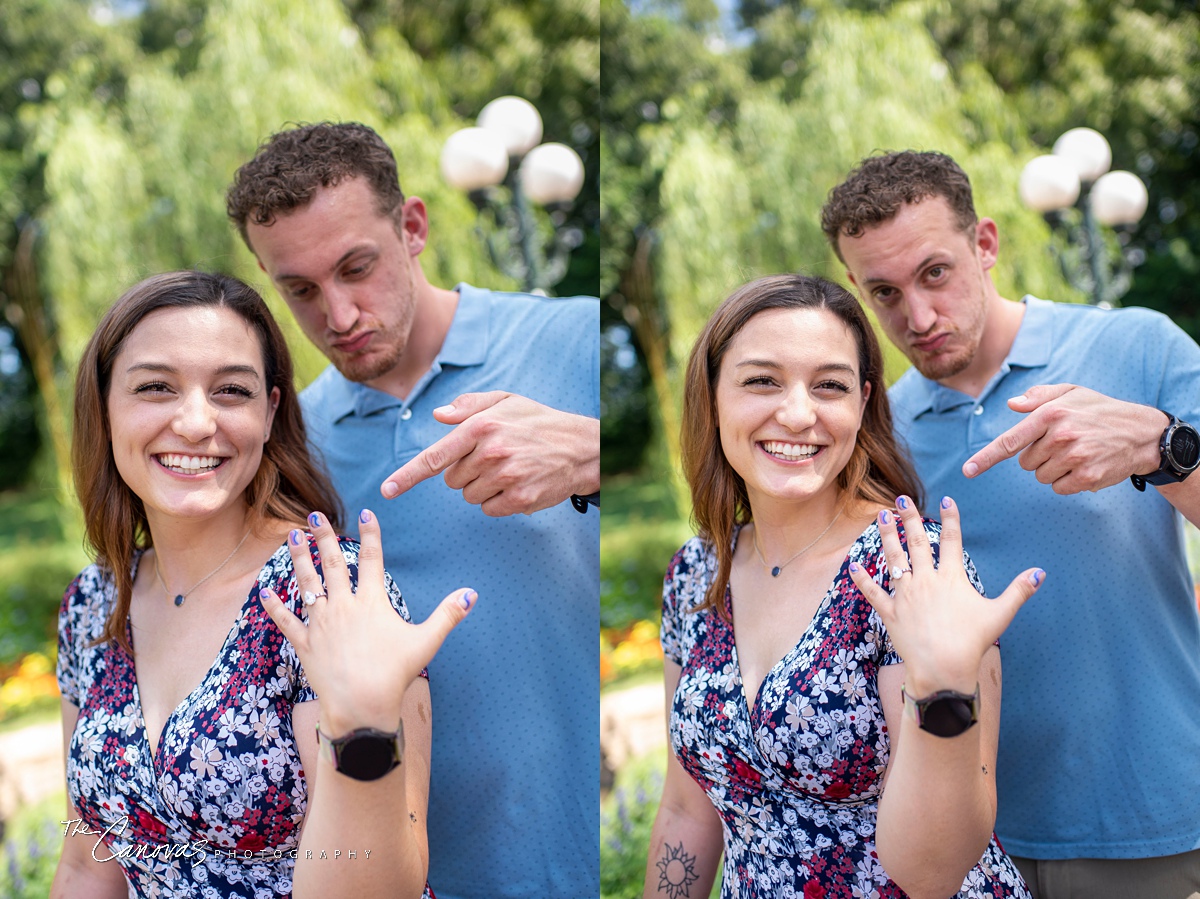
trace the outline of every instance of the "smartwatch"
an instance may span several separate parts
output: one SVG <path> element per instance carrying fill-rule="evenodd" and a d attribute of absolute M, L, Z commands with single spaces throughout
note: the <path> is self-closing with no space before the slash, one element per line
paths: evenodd
<path fill-rule="evenodd" d="M 403 721 L 393 734 L 372 728 L 356 729 L 337 739 L 332 739 L 322 734 L 318 723 L 316 728 L 320 751 L 340 773 L 358 781 L 372 781 L 381 778 L 403 762 L 404 746 Z"/>
<path fill-rule="evenodd" d="M 582 514 L 586 514 L 589 505 L 599 508 L 600 502 L 600 492 L 587 495 L 581 495 L 573 494 L 570 498 L 573 507 Z"/>
<path fill-rule="evenodd" d="M 901 690 L 903 702 L 914 710 L 916 719 L 920 728 L 939 737 L 954 737 L 963 733 L 976 723 L 978 719 L 980 694 L 978 683 L 973 695 L 950 690 L 936 692 L 923 699 L 916 699 L 908 695 L 903 684 Z"/>
<path fill-rule="evenodd" d="M 1147 483 L 1159 486 L 1181 482 L 1200 466 L 1200 435 L 1194 427 L 1187 423 L 1179 420 L 1169 413 L 1164 412 L 1170 421 L 1160 440 L 1160 465 L 1156 471 L 1146 475 L 1131 475 L 1131 481 L 1137 490 L 1144 491 Z"/>

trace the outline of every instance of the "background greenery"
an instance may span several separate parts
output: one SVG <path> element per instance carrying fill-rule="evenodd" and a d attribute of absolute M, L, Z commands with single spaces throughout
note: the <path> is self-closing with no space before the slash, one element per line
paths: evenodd
<path fill-rule="evenodd" d="M 994 277 L 1002 295 L 1082 301 L 1058 270 L 1048 225 L 1018 201 L 1017 182 L 1023 165 L 1070 127 L 1088 126 L 1104 132 L 1113 147 L 1113 167 L 1135 171 L 1149 187 L 1150 208 L 1130 239 L 1146 256 L 1123 303 L 1160 309 L 1200 339 L 1194 284 L 1200 268 L 1200 19 L 1195 2 L 1175 0 L 657 0 L 600 0 L 602 77 L 601 131 L 602 461 L 605 496 L 602 533 L 602 672 L 616 688 L 661 666 L 644 636 L 657 628 L 662 574 L 689 530 L 689 502 L 678 473 L 679 390 L 687 351 L 709 313 L 734 287 L 761 274 L 800 270 L 844 281 L 843 271 L 819 230 L 818 213 L 829 191 L 865 155 L 893 149 L 938 149 L 955 157 L 972 178 L 978 211 L 997 220 L 1003 245 Z M 630 858 L 635 841 L 621 837 L 652 819 L 658 796 L 648 780 L 604 804 L 604 896 L 638 895 L 646 857 Z M 887 341 L 889 382 L 907 366 Z"/>

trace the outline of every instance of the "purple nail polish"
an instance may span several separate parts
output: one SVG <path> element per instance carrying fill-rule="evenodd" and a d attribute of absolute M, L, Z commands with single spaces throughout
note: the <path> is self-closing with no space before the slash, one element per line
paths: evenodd
<path fill-rule="evenodd" d="M 319 513 L 314 512 L 309 515 L 308 521 L 311 526 L 315 528 L 320 526 L 321 522 L 321 518 Z"/>
<path fill-rule="evenodd" d="M 950 497 L 946 496 L 941 499 L 941 507 L 944 509 L 949 509 L 952 505 L 952 501 Z"/>
<path fill-rule="evenodd" d="M 1039 586 L 1046 573 L 1041 569 L 1037 569 L 1031 574 L 1030 578 L 1034 586 Z"/>
<path fill-rule="evenodd" d="M 360 513 L 359 518 L 361 523 L 366 523 L 371 520 L 372 514 L 369 510 L 363 509 Z"/>
<path fill-rule="evenodd" d="M 880 522 L 886 525 L 891 523 L 891 518 L 890 513 L 886 510 L 882 510 L 879 515 Z"/>
<path fill-rule="evenodd" d="M 855 573 L 859 571 L 860 567 L 857 562 L 851 562 L 849 565 L 849 570 Z"/>
<path fill-rule="evenodd" d="M 289 536 L 290 542 L 294 545 L 299 546 L 301 542 L 301 532 L 296 529 L 290 530 Z"/>
<path fill-rule="evenodd" d="M 461 597 L 461 601 L 464 608 L 469 610 L 474 602 L 477 598 L 477 593 L 473 590 L 467 590 Z"/>
<path fill-rule="evenodd" d="M 897 497 L 897 506 L 902 510 L 907 510 L 909 506 L 909 502 L 907 498 L 903 496 Z"/>

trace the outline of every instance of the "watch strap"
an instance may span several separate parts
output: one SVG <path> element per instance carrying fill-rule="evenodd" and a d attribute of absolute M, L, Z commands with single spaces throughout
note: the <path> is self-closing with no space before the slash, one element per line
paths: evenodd
<path fill-rule="evenodd" d="M 597 492 L 592 494 L 584 495 L 573 494 L 570 498 L 573 507 L 582 514 L 586 514 L 589 505 L 599 508 L 600 504 L 600 493 Z"/>
<path fill-rule="evenodd" d="M 1191 465 L 1181 465 L 1174 457 L 1171 447 L 1175 435 L 1181 428 L 1190 433 L 1194 447 L 1200 442 L 1200 434 L 1189 424 L 1180 420 L 1164 410 L 1159 410 L 1168 417 L 1168 424 L 1159 440 L 1160 462 L 1159 470 L 1143 475 L 1131 475 L 1130 479 L 1137 490 L 1144 491 L 1147 484 L 1159 486 L 1182 482 L 1195 470 L 1200 459 L 1194 459 Z"/>

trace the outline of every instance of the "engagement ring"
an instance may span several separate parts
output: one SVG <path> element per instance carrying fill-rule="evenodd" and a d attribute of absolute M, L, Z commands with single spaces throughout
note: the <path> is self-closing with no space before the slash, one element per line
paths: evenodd
<path fill-rule="evenodd" d="M 890 577 L 892 582 L 897 582 L 907 573 L 912 572 L 910 567 L 899 565 L 891 567 Z"/>
<path fill-rule="evenodd" d="M 327 598 L 327 594 L 321 593 L 314 593 L 310 591 L 305 591 L 303 594 L 303 602 L 305 606 L 310 606 L 316 603 L 319 598 Z"/>

